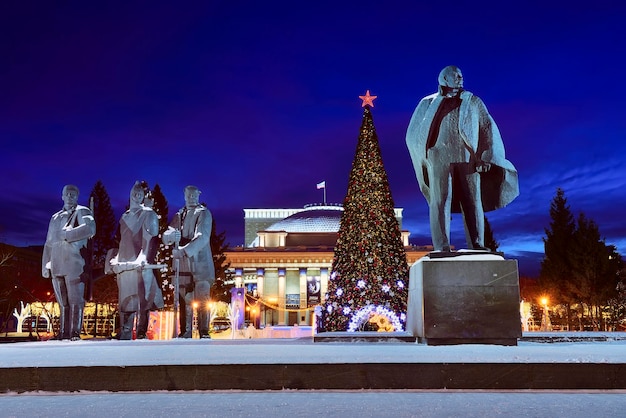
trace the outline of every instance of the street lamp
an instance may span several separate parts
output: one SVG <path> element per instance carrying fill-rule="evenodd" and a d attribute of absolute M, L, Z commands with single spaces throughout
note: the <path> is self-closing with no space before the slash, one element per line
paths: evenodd
<path fill-rule="evenodd" d="M 542 297 L 540 301 L 543 307 L 543 311 L 541 325 L 541 331 L 552 331 L 551 320 L 550 322 L 548 307 L 548 301 L 549 301 L 547 297 Z"/>
<path fill-rule="evenodd" d="M 193 318 L 192 319 L 192 337 L 195 338 L 199 338 L 198 325 L 197 321 L 198 319 L 198 310 L 199 304 L 197 301 L 193 301 L 192 306 L 193 310 L 192 311 Z"/>

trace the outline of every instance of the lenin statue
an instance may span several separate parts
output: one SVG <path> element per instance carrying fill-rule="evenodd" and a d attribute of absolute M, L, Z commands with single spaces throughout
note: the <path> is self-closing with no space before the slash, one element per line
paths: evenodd
<path fill-rule="evenodd" d="M 505 158 L 505 151 L 498 127 L 481 99 L 463 88 L 463 77 L 460 69 L 454 66 L 447 66 L 440 72 L 438 79 L 438 92 L 425 97 L 420 101 L 411 118 L 406 135 L 406 142 L 420 188 L 428 203 L 431 233 L 434 251 L 450 252 L 450 226 L 451 212 L 462 213 L 468 249 L 484 250 L 484 212 L 504 207 L 516 198 L 519 193 L 516 168 Z"/>

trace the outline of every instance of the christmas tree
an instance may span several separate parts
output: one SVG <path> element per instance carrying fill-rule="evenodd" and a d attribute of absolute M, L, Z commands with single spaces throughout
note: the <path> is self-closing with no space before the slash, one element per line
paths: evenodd
<path fill-rule="evenodd" d="M 349 179 L 347 194 L 343 202 L 344 211 L 341 219 L 328 288 L 324 305 L 324 331 L 404 331 L 406 322 L 408 275 L 408 265 L 399 227 L 396 217 L 387 175 L 384 167 L 371 111 L 374 97 L 368 92 L 362 97 L 364 112 L 356 151 Z"/>

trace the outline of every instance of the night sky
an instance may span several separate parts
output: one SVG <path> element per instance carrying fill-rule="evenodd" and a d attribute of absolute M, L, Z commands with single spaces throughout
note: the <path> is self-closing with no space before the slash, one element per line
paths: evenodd
<path fill-rule="evenodd" d="M 421 98 L 436 91 L 438 72 L 447 65 L 458 65 L 464 74 L 466 89 L 482 98 L 502 133 L 507 157 L 519 171 L 520 196 L 506 208 L 486 214 L 507 258 L 519 258 L 521 275 L 537 275 L 545 231 L 549 224 L 549 205 L 561 186 L 575 216 L 581 211 L 598 223 L 601 234 L 623 254 L 626 247 L 626 134 L 626 105 L 623 92 L 626 6 L 617 1 L 570 2 L 536 1 L 513 2 L 323 1 L 309 2 L 209 1 L 195 2 L 73 2 L 57 6 L 56 2 L 3 2 L 0 6 L 0 242 L 21 246 L 43 244 L 50 215 L 62 207 L 61 188 L 68 183 L 79 185 L 83 205 L 97 180 L 103 181 L 119 219 L 135 179 L 161 185 L 172 213 L 184 204 L 183 189 L 188 183 L 199 186 L 206 203 L 231 246 L 244 244 L 243 208 L 296 208 L 324 200 L 315 184 L 326 180 L 328 202 L 343 202 L 363 114 L 359 97 L 369 89 L 376 98 L 373 116 L 395 204 L 404 209 L 403 228 L 411 231 L 411 244 L 430 244 L 427 203 L 419 191 L 405 142 L 405 133 L 413 110 Z M 452 245 L 464 247 L 461 217 L 452 218 Z"/>

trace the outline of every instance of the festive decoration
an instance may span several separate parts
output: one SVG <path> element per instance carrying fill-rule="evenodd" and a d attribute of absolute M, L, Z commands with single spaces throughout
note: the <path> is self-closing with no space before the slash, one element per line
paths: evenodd
<path fill-rule="evenodd" d="M 328 331 L 354 331 L 370 319 L 369 314 L 375 310 L 379 318 L 374 319 L 377 330 L 404 330 L 406 318 L 408 279 L 408 265 L 386 173 L 383 164 L 370 106 L 365 106 L 356 152 L 353 162 L 339 230 L 323 313 L 323 330 Z M 370 96 L 368 91 L 361 99 L 370 101 L 377 96 Z M 382 317 L 390 324 L 383 324 Z"/>
<path fill-rule="evenodd" d="M 369 106 L 374 107 L 373 100 L 377 98 L 377 96 L 370 96 L 370 92 L 371 91 L 367 90 L 365 96 L 359 96 L 359 98 L 363 101 L 362 103 L 362 107 L 364 107 Z"/>
<path fill-rule="evenodd" d="M 380 332 L 384 332 L 401 331 L 403 328 L 400 318 L 393 312 L 382 306 L 368 305 L 354 314 L 348 326 L 348 331 L 352 332 L 360 330 L 366 325 L 373 326 L 374 330 Z"/>

